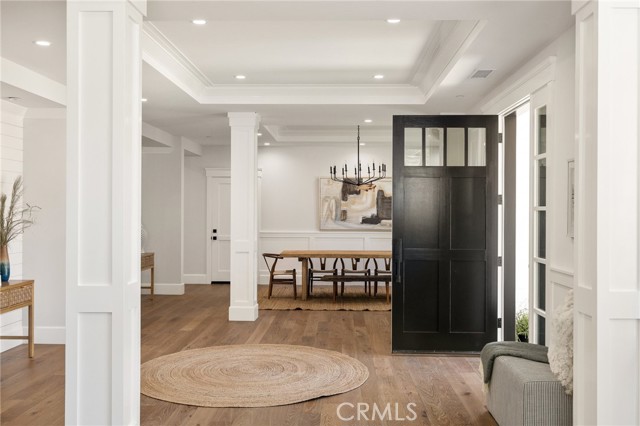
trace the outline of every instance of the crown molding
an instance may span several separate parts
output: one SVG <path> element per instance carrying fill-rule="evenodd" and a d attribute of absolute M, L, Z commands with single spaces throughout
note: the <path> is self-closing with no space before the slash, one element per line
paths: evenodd
<path fill-rule="evenodd" d="M 322 85 L 215 85 L 156 27 L 148 21 L 143 24 L 142 47 L 142 59 L 195 100 L 201 104 L 232 105 L 283 104 L 377 104 L 381 105 L 388 104 L 407 105 L 424 104 L 425 100 L 424 93 L 418 88 L 409 84 Z"/>
<path fill-rule="evenodd" d="M 267 104 L 313 104 L 317 105 L 336 104 L 419 104 L 423 103 L 423 95 L 418 88 L 407 84 L 403 85 L 368 85 L 243 85 L 239 87 L 230 85 L 207 87 L 198 101 L 204 104 L 230 105 L 248 104 L 252 105 Z"/>
<path fill-rule="evenodd" d="M 513 75 L 514 77 L 509 79 L 485 96 L 474 110 L 478 109 L 484 114 L 497 114 L 502 112 L 555 79 L 556 56 L 552 55 L 542 59 L 536 58 L 524 66 Z"/>
<path fill-rule="evenodd" d="M 453 24 L 441 25 L 434 44 L 432 54 L 424 58 L 429 60 L 430 62 L 427 68 L 423 65 L 415 75 L 411 83 L 415 85 L 423 92 L 422 104 L 426 103 L 429 98 L 436 92 L 442 82 L 485 27 L 487 21 L 469 21 L 458 21 Z"/>
<path fill-rule="evenodd" d="M 145 21 L 143 27 L 143 32 L 149 37 L 158 45 L 171 55 L 175 62 L 179 64 L 187 70 L 205 86 L 212 86 L 213 84 L 205 74 L 172 42 L 154 25 L 150 21 Z"/>
<path fill-rule="evenodd" d="M 310 105 L 344 104 L 361 105 L 423 105 L 435 92 L 440 84 L 483 29 L 487 21 L 467 20 L 465 21 L 439 22 L 423 49 L 419 58 L 413 68 L 410 82 L 403 84 L 388 84 L 334 85 L 312 84 L 305 85 L 215 84 L 164 35 L 158 28 L 148 21 L 143 25 L 143 60 L 153 67 L 194 99 L 201 104 L 230 105 L 257 105 L 270 104 L 293 105 L 301 104 Z"/>
<path fill-rule="evenodd" d="M 310 145 L 321 144 L 335 144 L 343 146 L 346 143 L 356 143 L 356 134 L 354 126 L 347 126 L 329 129 L 323 128 L 293 127 L 270 125 L 265 125 L 264 128 L 278 145 L 286 145 L 290 144 L 295 145 L 306 144 Z M 376 128 L 367 128 L 365 136 L 361 135 L 361 141 L 367 145 L 382 144 L 390 144 L 392 139 L 391 126 L 379 126 Z"/>

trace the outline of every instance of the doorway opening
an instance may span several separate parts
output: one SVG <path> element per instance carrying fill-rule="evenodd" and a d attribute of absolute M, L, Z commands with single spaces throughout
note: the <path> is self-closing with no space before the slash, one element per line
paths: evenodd
<path fill-rule="evenodd" d="M 531 148 L 531 124 L 530 101 L 526 99 L 501 115 L 504 139 L 501 156 L 502 183 L 503 187 L 502 225 L 503 235 L 501 251 L 503 255 L 502 285 L 502 310 L 504 321 L 502 332 L 502 340 L 509 341 L 527 339 L 526 333 L 523 333 L 523 327 L 528 330 L 530 284 L 529 273 L 530 256 L 531 192 L 530 152 Z"/>

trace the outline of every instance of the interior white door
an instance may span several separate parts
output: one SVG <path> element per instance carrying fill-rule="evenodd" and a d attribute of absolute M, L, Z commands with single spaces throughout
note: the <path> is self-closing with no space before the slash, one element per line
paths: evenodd
<path fill-rule="evenodd" d="M 209 239 L 210 249 L 209 264 L 210 278 L 211 282 L 230 282 L 230 276 L 230 177 L 208 177 L 207 188 L 207 207 L 209 218 L 208 222 L 209 226 Z"/>

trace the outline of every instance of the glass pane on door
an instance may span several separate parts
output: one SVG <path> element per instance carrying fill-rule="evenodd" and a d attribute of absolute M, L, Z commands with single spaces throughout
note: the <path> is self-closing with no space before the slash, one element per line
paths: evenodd
<path fill-rule="evenodd" d="M 545 318 L 539 315 L 535 315 L 536 319 L 536 336 L 537 338 L 536 343 L 540 345 L 545 345 L 546 331 L 546 322 Z"/>
<path fill-rule="evenodd" d="M 547 127 L 547 119 L 546 106 L 539 108 L 536 112 L 537 137 L 538 137 L 537 143 L 537 147 L 536 154 L 542 154 L 546 153 Z"/>
<path fill-rule="evenodd" d="M 404 157 L 405 158 L 404 165 L 407 166 L 422 166 L 422 160 L 423 156 L 422 149 L 422 128 L 405 128 Z"/>
<path fill-rule="evenodd" d="M 545 290 L 546 280 L 546 265 L 541 263 L 536 263 L 537 272 L 535 282 L 536 280 L 537 292 L 537 307 L 542 310 L 545 310 L 546 305 L 545 304 L 545 300 L 546 294 Z"/>
<path fill-rule="evenodd" d="M 426 152 L 425 153 L 426 166 L 443 166 L 443 156 L 444 134 L 444 128 L 426 128 L 425 131 L 426 142 L 425 147 Z"/>
<path fill-rule="evenodd" d="M 548 161 L 544 158 L 537 161 L 537 180 L 538 188 L 537 206 L 542 207 L 546 206 L 546 179 L 547 171 L 546 162 Z"/>
<path fill-rule="evenodd" d="M 464 128 L 447 128 L 447 166 L 465 166 L 465 135 Z"/>
<path fill-rule="evenodd" d="M 546 259 L 546 211 L 537 211 L 537 227 L 538 231 L 537 244 L 537 257 L 542 259 Z"/>
<path fill-rule="evenodd" d="M 486 166 L 486 128 L 468 128 L 468 166 Z"/>

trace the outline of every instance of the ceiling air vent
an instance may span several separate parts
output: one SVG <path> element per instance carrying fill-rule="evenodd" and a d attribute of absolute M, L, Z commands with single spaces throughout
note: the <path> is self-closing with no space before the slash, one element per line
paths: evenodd
<path fill-rule="evenodd" d="M 470 78 L 475 79 L 483 79 L 488 77 L 494 70 L 476 70 L 471 76 Z"/>

